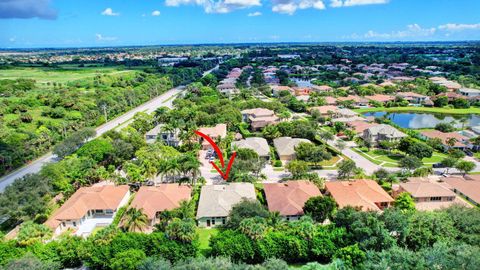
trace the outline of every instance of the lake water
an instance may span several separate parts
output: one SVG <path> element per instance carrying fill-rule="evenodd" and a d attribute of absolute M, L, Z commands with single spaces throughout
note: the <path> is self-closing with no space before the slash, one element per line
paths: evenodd
<path fill-rule="evenodd" d="M 462 127 L 462 118 L 467 122 L 463 123 L 464 127 L 476 126 L 480 125 L 480 115 L 473 114 L 467 115 L 449 115 L 441 114 L 419 113 L 414 113 L 402 112 L 397 113 L 391 112 L 392 113 L 380 112 L 373 112 L 369 113 L 365 113 L 362 115 L 367 116 L 381 117 L 385 116 L 393 122 L 398 125 L 404 128 L 418 129 L 423 128 L 433 128 L 436 124 L 441 123 L 450 123 L 460 128 Z"/>

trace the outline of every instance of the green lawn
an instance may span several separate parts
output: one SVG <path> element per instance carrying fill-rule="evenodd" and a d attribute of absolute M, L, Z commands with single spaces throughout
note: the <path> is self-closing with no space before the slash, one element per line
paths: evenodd
<path fill-rule="evenodd" d="M 210 237 L 216 235 L 219 231 L 218 229 L 214 228 L 197 228 L 197 232 L 199 237 L 199 245 L 200 250 L 202 253 L 207 251 L 210 249 L 209 244 Z"/>
<path fill-rule="evenodd" d="M 380 165 L 386 167 L 398 167 L 398 161 L 404 157 L 404 154 L 398 151 L 397 152 L 389 153 L 386 150 L 372 149 L 368 152 L 366 148 L 351 148 L 355 151 L 375 164 Z M 422 159 L 424 165 L 429 167 L 436 163 L 437 163 L 444 159 L 446 156 L 444 153 L 434 152 L 431 158 L 426 158 Z"/>
<path fill-rule="evenodd" d="M 134 72 L 130 70 L 119 70 L 118 68 L 110 67 L 96 67 L 90 68 L 90 67 L 78 69 L 78 68 L 50 68 L 23 68 L 5 69 L 0 72 L 0 80 L 7 79 L 16 79 L 21 78 L 28 79 L 32 79 L 36 81 L 40 84 L 44 84 L 49 82 L 64 83 L 88 78 L 92 78 L 96 76 L 105 74 L 112 75 Z"/>
<path fill-rule="evenodd" d="M 365 108 L 353 110 L 358 113 L 375 112 L 424 112 L 429 113 L 450 114 L 480 114 L 480 108 L 476 107 L 472 107 L 467 109 L 442 108 L 432 107 L 392 107 L 388 108 L 381 107 L 377 108 Z"/>

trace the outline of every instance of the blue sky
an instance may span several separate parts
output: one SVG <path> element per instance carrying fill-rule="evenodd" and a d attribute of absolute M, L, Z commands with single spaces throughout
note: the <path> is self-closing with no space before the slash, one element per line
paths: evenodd
<path fill-rule="evenodd" d="M 269 42 L 385 41 L 425 41 L 458 40 L 480 40 L 480 0 L 50 0 L 0 0 L 0 48 L 43 47 L 73 47 L 139 45 L 219 43 Z"/>

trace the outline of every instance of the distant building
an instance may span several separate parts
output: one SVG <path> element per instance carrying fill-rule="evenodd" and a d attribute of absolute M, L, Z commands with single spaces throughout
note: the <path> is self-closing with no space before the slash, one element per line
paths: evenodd
<path fill-rule="evenodd" d="M 213 227 L 226 224 L 228 215 L 233 206 L 239 203 L 243 200 L 249 200 L 256 201 L 256 193 L 253 184 L 249 183 L 227 183 L 229 184 L 217 185 L 206 185 L 202 186 L 201 192 L 199 200 L 197 214 L 196 216 L 199 227 Z"/>
<path fill-rule="evenodd" d="M 295 181 L 289 181 L 278 183 L 266 183 L 263 185 L 269 212 L 279 212 L 284 219 L 288 221 L 298 220 L 304 213 L 303 208 L 306 201 L 313 197 L 321 196 L 320 190 L 312 182 L 303 180 L 299 180 Z"/>
<path fill-rule="evenodd" d="M 215 141 L 216 140 L 225 138 L 227 135 L 227 128 L 226 124 L 217 124 L 216 126 L 212 127 L 203 127 L 198 129 L 198 131 L 208 136 Z M 200 141 L 202 145 L 202 149 L 205 150 L 212 149 L 212 147 L 209 142 L 201 138 Z"/>
<path fill-rule="evenodd" d="M 389 125 L 383 124 L 378 124 L 380 125 L 373 126 L 368 128 L 363 131 L 363 139 L 371 143 L 377 144 L 381 142 L 382 141 L 398 141 L 403 138 L 408 136 L 407 135 L 393 127 Z"/>
<path fill-rule="evenodd" d="M 401 92 L 397 93 L 397 96 L 402 98 L 408 101 L 409 103 L 414 104 L 422 104 L 429 100 L 429 97 L 427 96 L 412 92 Z"/>
<path fill-rule="evenodd" d="M 386 192 L 374 180 L 354 180 L 352 181 L 334 181 L 326 182 L 325 185 L 328 194 L 329 194 L 334 198 L 340 209 L 349 206 L 359 208 L 363 211 L 370 211 L 368 210 L 378 211 L 388 207 L 393 203 L 394 199 Z"/>
<path fill-rule="evenodd" d="M 296 158 L 295 147 L 298 145 L 303 142 L 307 143 L 311 143 L 311 141 L 307 139 L 297 138 L 285 137 L 281 137 L 273 140 L 274 145 L 276 150 L 279 157 L 282 162 L 288 162 Z"/>
<path fill-rule="evenodd" d="M 166 145 L 175 147 L 180 145 L 182 143 L 181 142 L 179 138 L 180 130 L 177 128 L 170 130 L 165 129 L 166 126 L 163 124 L 159 124 L 151 130 L 146 133 L 145 136 L 147 143 L 153 143 L 157 141 L 161 141 L 162 142 Z"/>
<path fill-rule="evenodd" d="M 479 97 L 480 95 L 480 90 L 471 88 L 462 88 L 458 90 L 459 94 L 468 98 L 472 98 Z"/>
<path fill-rule="evenodd" d="M 247 139 L 232 142 L 232 146 L 234 147 L 238 147 L 240 149 L 250 149 L 256 152 L 260 158 L 265 158 L 263 159 L 269 160 L 270 158 L 270 148 L 266 139 L 259 137 L 248 137 Z"/>
<path fill-rule="evenodd" d="M 258 130 L 268 125 L 275 124 L 279 122 L 279 118 L 275 115 L 274 111 L 268 109 L 260 108 L 256 108 L 254 109 L 249 109 L 241 111 L 242 116 L 244 121 L 250 123 L 251 126 L 253 130 Z"/>
<path fill-rule="evenodd" d="M 444 179 L 444 181 L 455 193 L 460 195 L 473 204 L 480 207 L 480 179 L 478 175 L 468 175 L 464 178 L 460 177 L 449 177 Z"/>
<path fill-rule="evenodd" d="M 49 218 L 45 224 L 49 227 L 53 229 L 56 236 L 67 229 L 73 229 L 76 236 L 88 236 L 95 228 L 107 226 L 112 223 L 118 209 L 127 204 L 130 194 L 128 185 L 115 186 L 113 185 L 98 185 L 89 187 L 81 187 Z"/>
<path fill-rule="evenodd" d="M 420 136 L 424 139 L 432 139 L 439 138 L 444 146 L 445 150 L 447 150 L 453 147 L 454 148 L 458 149 L 463 150 L 466 148 L 471 148 L 471 146 L 469 142 L 469 138 L 460 134 L 456 132 L 450 132 L 446 133 L 436 130 L 426 130 L 420 132 Z M 451 138 L 455 138 L 455 144 L 452 146 L 449 145 L 448 142 Z"/>

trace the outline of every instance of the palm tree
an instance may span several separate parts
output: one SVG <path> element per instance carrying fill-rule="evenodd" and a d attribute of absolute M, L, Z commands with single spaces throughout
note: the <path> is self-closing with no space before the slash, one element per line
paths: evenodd
<path fill-rule="evenodd" d="M 195 216 L 195 205 L 193 202 L 193 201 L 182 200 L 177 208 L 173 210 L 176 217 L 182 219 L 194 218 Z"/>
<path fill-rule="evenodd" d="M 122 218 L 121 227 L 124 231 L 133 232 L 138 231 L 142 231 L 148 227 L 148 223 L 149 221 L 147 216 L 143 213 L 143 209 L 129 208 L 126 212 L 124 217 Z"/>
<path fill-rule="evenodd" d="M 458 140 L 456 138 L 452 137 L 451 138 L 447 138 L 446 143 L 446 144 L 452 148 L 456 143 Z"/>

